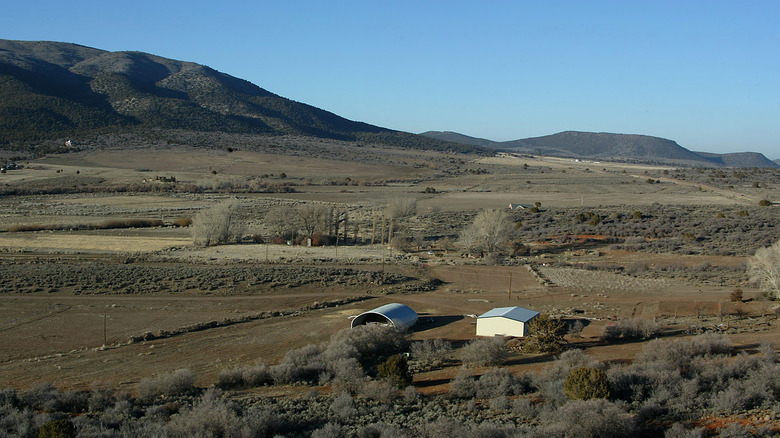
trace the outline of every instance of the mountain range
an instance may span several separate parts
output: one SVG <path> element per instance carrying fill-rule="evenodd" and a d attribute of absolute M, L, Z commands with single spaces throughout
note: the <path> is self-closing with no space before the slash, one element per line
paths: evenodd
<path fill-rule="evenodd" d="M 120 133 L 159 136 L 161 132 L 181 131 L 270 136 L 296 136 L 399 147 L 469 153 L 491 154 L 498 149 L 512 152 L 580 158 L 733 167 L 778 167 L 758 153 L 716 154 L 689 151 L 673 141 L 650 136 L 568 131 L 552 135 L 505 142 L 495 142 L 450 132 L 427 132 L 420 135 L 393 130 L 347 119 L 322 109 L 284 98 L 247 81 L 195 63 L 175 60 L 136 51 L 107 51 L 70 43 L 39 41 L 0 40 L 0 147 L 9 149 L 46 150 L 40 145 L 47 141 Z"/>
<path fill-rule="evenodd" d="M 448 150 L 463 152 L 486 152 L 480 148 L 460 143 L 451 143 L 349 120 L 327 111 L 279 96 L 249 82 L 196 63 L 173 60 L 141 52 L 127 51 L 111 52 L 69 43 L 38 41 L 0 40 L 0 145 L 33 144 L 41 140 L 107 132 L 147 132 L 151 130 L 175 130 L 270 135 L 291 135 L 349 141 L 358 141 L 413 148 Z"/>
<path fill-rule="evenodd" d="M 566 157 L 595 160 L 615 160 L 631 162 L 649 162 L 703 166 L 750 167 L 780 167 L 777 162 L 773 162 L 760 153 L 748 152 L 721 154 L 691 151 L 668 139 L 642 135 L 566 131 L 551 135 L 502 142 L 498 142 L 447 131 L 429 131 L 420 134 L 449 142 L 455 142 L 516 153 Z"/>

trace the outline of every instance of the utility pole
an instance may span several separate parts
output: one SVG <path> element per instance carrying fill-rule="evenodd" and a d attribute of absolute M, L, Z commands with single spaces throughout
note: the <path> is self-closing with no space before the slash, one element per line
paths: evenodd
<path fill-rule="evenodd" d="M 103 324 L 103 335 L 104 339 L 103 346 L 107 346 L 107 307 L 108 306 L 104 307 Z"/>
<path fill-rule="evenodd" d="M 509 282 L 508 293 L 508 297 L 511 301 L 512 285 L 512 271 L 509 271 Z"/>

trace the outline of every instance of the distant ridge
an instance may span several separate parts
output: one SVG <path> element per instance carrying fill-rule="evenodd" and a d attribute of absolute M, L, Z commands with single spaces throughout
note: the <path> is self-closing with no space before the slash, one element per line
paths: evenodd
<path fill-rule="evenodd" d="M 742 152 L 736 153 L 718 154 L 703 152 L 695 152 L 698 154 L 712 161 L 727 167 L 779 167 L 777 161 L 770 160 L 760 153 L 752 152 Z"/>
<path fill-rule="evenodd" d="M 490 148 L 496 148 L 497 142 L 485 139 L 467 136 L 465 135 L 450 131 L 428 131 L 420 134 L 420 135 L 444 141 L 466 144 L 470 144 Z"/>
<path fill-rule="evenodd" d="M 69 43 L 56 42 L 0 40 L 0 145 L 33 145 L 41 140 L 98 133 L 143 132 L 170 130 L 270 135 L 288 135 L 371 143 L 411 148 L 434 149 L 461 152 L 488 152 L 476 146 L 445 142 L 346 119 L 330 112 L 281 97 L 245 80 L 225 74 L 206 66 L 133 51 L 111 52 Z"/>
<path fill-rule="evenodd" d="M 589 159 L 647 162 L 680 165 L 740 167 L 779 167 L 778 163 L 767 159 L 763 154 L 750 152 L 723 154 L 716 154 L 700 152 L 693 152 L 680 146 L 674 141 L 657 137 L 641 135 L 568 131 L 550 135 L 503 142 L 494 142 L 489 140 L 476 138 L 452 132 L 431 131 L 420 134 L 447 141 L 472 144 L 510 152 Z"/>

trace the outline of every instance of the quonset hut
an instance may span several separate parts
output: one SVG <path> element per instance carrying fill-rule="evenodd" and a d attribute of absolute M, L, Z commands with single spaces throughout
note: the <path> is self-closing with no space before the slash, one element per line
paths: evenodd
<path fill-rule="evenodd" d="M 361 325 L 372 324 L 386 324 L 391 325 L 400 331 L 405 331 L 416 324 L 418 316 L 414 310 L 407 306 L 399 303 L 390 303 L 360 314 L 352 320 L 351 328 Z"/>

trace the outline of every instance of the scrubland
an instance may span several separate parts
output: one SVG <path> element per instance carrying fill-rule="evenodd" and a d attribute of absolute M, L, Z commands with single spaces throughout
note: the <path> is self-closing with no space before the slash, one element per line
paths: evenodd
<path fill-rule="evenodd" d="M 41 158 L 0 176 L 0 388 L 0 432 L 10 436 L 37 436 L 40 428 L 72 431 L 80 436 L 633 436 L 772 436 L 780 433 L 777 307 L 746 274 L 754 251 L 780 239 L 777 205 L 758 205 L 779 198 L 777 170 L 680 169 L 613 163 L 590 163 L 530 156 L 494 158 L 374 148 L 359 151 L 340 144 L 324 159 L 243 151 L 178 149 L 91 151 Z M 523 341 L 474 340 L 474 315 L 510 304 L 535 309 L 564 325 L 557 350 L 532 350 Z M 505 209 L 511 202 L 537 206 L 510 212 L 515 252 L 479 258 L 457 245 L 460 234 L 481 209 Z M 269 213 L 319 205 L 338 217 L 337 238 L 309 243 L 299 237 L 279 238 Z M 189 223 L 203 210 L 227 200 L 235 203 L 240 234 L 226 245 L 195 246 Z M 375 327 L 349 331 L 350 317 L 392 301 L 407 304 L 420 314 L 420 323 L 405 335 Z M 413 212 L 388 214 L 399 199 L 413 200 Z"/>

